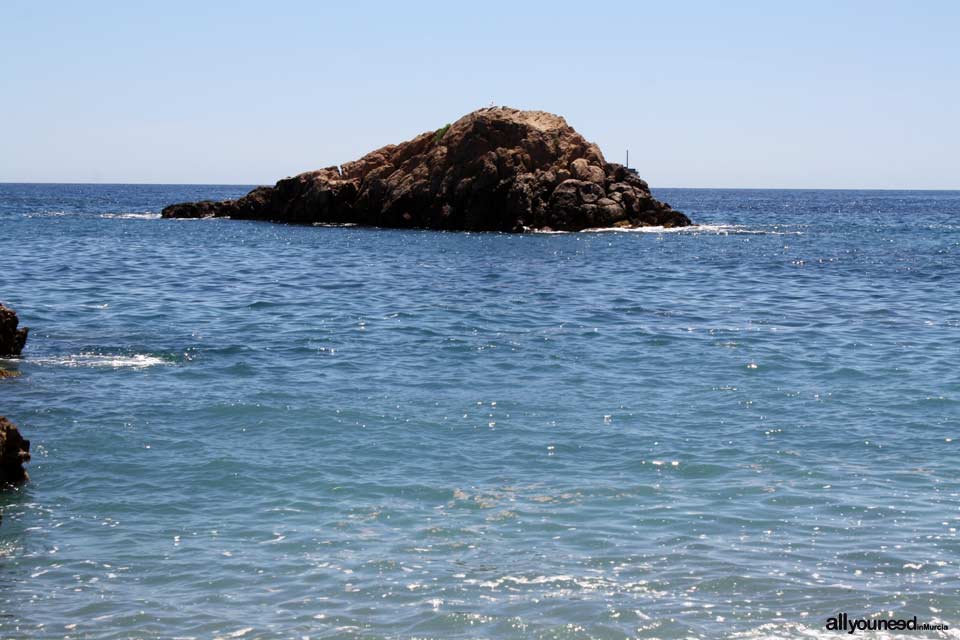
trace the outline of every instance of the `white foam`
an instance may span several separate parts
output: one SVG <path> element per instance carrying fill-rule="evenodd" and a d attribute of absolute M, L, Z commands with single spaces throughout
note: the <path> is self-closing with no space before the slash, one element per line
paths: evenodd
<path fill-rule="evenodd" d="M 80 367 L 141 368 L 145 368 L 157 365 L 169 364 L 169 362 L 159 357 L 145 354 L 121 355 L 82 353 L 78 354 L 51 358 L 31 359 L 30 362 L 35 364 L 74 367 Z"/>
<path fill-rule="evenodd" d="M 749 228 L 742 225 L 716 224 L 702 224 L 682 227 L 671 227 L 655 226 L 624 228 L 618 227 L 596 228 L 583 229 L 580 233 L 597 233 L 608 232 L 631 233 L 686 233 L 690 234 L 709 233 L 719 235 L 750 234 L 773 235 L 802 235 L 803 232 L 793 230 L 789 231 L 778 228 Z M 548 233 L 558 233 L 556 232 L 544 232 Z"/>
<path fill-rule="evenodd" d="M 152 220 L 161 218 L 161 214 L 157 213 L 108 213 L 100 215 L 101 218 L 114 219 L 131 219 Z"/>
<path fill-rule="evenodd" d="M 75 212 L 64 211 L 39 211 L 35 212 L 28 213 L 24 216 L 28 218 L 43 217 L 62 217 L 66 216 L 77 215 Z"/>

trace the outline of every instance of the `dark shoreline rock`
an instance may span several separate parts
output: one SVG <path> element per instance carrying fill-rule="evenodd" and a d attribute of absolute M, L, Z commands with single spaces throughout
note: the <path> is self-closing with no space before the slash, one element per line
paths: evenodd
<path fill-rule="evenodd" d="M 176 204 L 162 209 L 164 218 L 225 217 L 302 224 L 333 223 L 396 228 L 515 232 L 538 230 L 575 231 L 597 227 L 687 226 L 692 223 L 684 214 L 653 198 L 646 182 L 631 169 L 605 161 L 598 147 L 586 140 L 558 116 L 544 112 L 494 107 L 476 111 L 436 131 L 426 132 L 409 141 L 380 148 L 355 161 L 279 180 L 274 187 L 258 187 L 240 199 Z"/>
<path fill-rule="evenodd" d="M 29 327 L 18 328 L 19 322 L 16 312 L 0 304 L 0 357 L 19 357 L 26 342 L 29 330 Z"/>
<path fill-rule="evenodd" d="M 0 486 L 24 482 L 29 478 L 22 464 L 30 460 L 30 442 L 22 437 L 17 427 L 4 417 L 0 415 Z M 14 311 L 0 304 L 0 357 L 19 357 L 25 344 L 29 330 L 27 327 L 19 328 L 19 319 Z M 17 376 L 18 372 L 0 369 L 0 378 Z"/>
<path fill-rule="evenodd" d="M 21 483 L 30 478 L 22 465 L 30 460 L 30 442 L 22 437 L 17 427 L 6 418 L 0 415 L 0 485 L 5 485 Z"/>

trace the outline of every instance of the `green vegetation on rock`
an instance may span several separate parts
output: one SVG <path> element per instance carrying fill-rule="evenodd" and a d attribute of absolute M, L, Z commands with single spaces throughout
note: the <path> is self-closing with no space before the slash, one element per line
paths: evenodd
<path fill-rule="evenodd" d="M 451 124 L 449 123 L 444 126 L 436 131 L 434 135 L 434 143 L 436 144 L 440 142 L 451 126 Z"/>

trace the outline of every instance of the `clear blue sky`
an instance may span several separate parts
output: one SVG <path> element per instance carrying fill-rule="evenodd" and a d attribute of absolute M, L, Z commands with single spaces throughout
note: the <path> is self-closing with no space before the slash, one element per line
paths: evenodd
<path fill-rule="evenodd" d="M 960 188 L 960 2 L 590 2 L 364 3 L 342 2 L 73 2 L 4 0 L 0 5 L 0 181 L 272 183 L 280 177 L 353 159 L 374 148 L 436 128 L 488 103 L 557 112 L 617 162 L 629 146 L 632 162 L 654 187 Z"/>

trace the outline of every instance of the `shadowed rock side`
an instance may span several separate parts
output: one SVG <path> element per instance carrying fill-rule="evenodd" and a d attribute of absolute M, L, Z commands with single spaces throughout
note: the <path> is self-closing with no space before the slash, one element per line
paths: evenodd
<path fill-rule="evenodd" d="M 29 330 L 28 328 L 18 328 L 19 322 L 16 312 L 0 304 L 0 357 L 18 357 L 21 353 L 26 341 Z"/>
<path fill-rule="evenodd" d="M 4 417 L 0 416 L 0 484 L 4 485 L 26 481 L 29 477 L 22 465 L 30 460 L 30 442 L 22 437 L 16 426 Z"/>
<path fill-rule="evenodd" d="M 221 202 L 208 201 L 171 205 L 161 212 L 167 218 L 225 217 L 296 223 L 348 223 L 381 227 L 516 232 L 539 230 L 575 231 L 593 227 L 688 226 L 688 217 L 651 197 L 647 183 L 622 165 L 606 162 L 597 146 L 587 141 L 556 114 L 497 107 L 476 111 L 435 132 L 426 132 L 407 142 L 381 148 L 356 161 L 280 180 L 274 187 L 258 187 L 240 199 Z"/>

